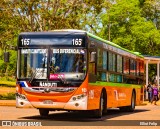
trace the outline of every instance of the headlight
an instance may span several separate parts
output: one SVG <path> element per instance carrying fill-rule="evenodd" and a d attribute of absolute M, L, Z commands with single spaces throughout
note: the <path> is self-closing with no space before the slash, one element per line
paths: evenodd
<path fill-rule="evenodd" d="M 71 101 L 76 101 L 82 99 L 87 95 L 85 94 L 82 94 L 74 96 L 71 98 Z"/>
<path fill-rule="evenodd" d="M 26 96 L 22 94 L 16 93 L 16 97 L 21 98 L 19 99 L 27 100 Z"/>

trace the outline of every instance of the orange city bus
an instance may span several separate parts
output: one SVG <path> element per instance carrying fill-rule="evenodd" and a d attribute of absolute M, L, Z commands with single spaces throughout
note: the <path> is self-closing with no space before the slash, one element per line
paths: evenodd
<path fill-rule="evenodd" d="M 73 111 L 83 111 L 87 110 L 93 112 L 95 117 L 101 117 L 107 110 L 107 108 L 118 108 L 125 111 L 132 111 L 135 109 L 135 105 L 139 105 L 143 100 L 143 92 L 144 64 L 143 56 L 136 52 L 132 52 L 112 43 L 85 31 L 79 30 L 56 30 L 48 32 L 24 32 L 19 34 L 18 41 L 18 48 L 17 71 L 16 98 L 16 108 L 26 108 L 33 107 L 39 109 L 40 116 L 47 116 L 50 111 L 60 110 Z"/>

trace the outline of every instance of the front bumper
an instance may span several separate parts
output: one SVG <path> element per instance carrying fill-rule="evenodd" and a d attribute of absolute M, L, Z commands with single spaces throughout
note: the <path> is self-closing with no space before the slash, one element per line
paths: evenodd
<path fill-rule="evenodd" d="M 28 101 L 28 100 L 25 95 L 17 93 L 16 96 L 16 107 L 19 108 L 44 108 L 64 110 L 87 110 L 87 101 L 88 97 L 86 96 L 80 97 L 82 98 L 78 97 L 81 95 L 78 96 L 75 96 L 71 97 L 71 98 L 67 103 L 63 102 L 54 102 L 50 104 L 47 104 L 42 101 L 34 102 L 36 101 Z M 75 99 L 76 98 L 78 99 Z"/>

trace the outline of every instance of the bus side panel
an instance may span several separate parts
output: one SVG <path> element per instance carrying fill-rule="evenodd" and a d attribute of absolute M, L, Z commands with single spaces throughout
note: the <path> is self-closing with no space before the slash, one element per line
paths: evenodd
<path fill-rule="evenodd" d="M 139 105 L 140 101 L 140 89 L 135 89 L 136 93 L 136 105 Z"/>
<path fill-rule="evenodd" d="M 130 88 L 123 87 L 125 88 L 121 88 L 119 91 L 118 96 L 119 102 L 118 103 L 118 107 L 126 106 L 130 106 L 131 104 L 131 99 L 133 90 L 135 90 L 136 98 L 135 103 L 136 101 L 136 105 L 140 105 L 142 103 L 143 99 L 143 94 L 141 92 L 141 88 L 137 88 L 129 87 Z M 127 95 L 123 95 L 123 92 L 121 91 L 126 91 L 124 93 Z"/>
<path fill-rule="evenodd" d="M 115 86 L 108 86 L 107 88 L 106 86 L 107 94 L 107 107 L 110 108 L 114 108 L 122 106 L 126 106 L 130 104 L 131 102 L 131 98 L 130 100 L 131 96 L 132 88 L 121 87 Z"/>
<path fill-rule="evenodd" d="M 118 90 L 117 87 L 108 86 L 94 85 L 89 84 L 88 100 L 88 110 L 98 109 L 99 108 L 100 98 L 101 92 L 103 88 L 105 88 L 107 97 L 107 98 L 106 102 L 107 100 L 106 107 L 110 108 L 119 106 L 118 105 L 118 101 L 117 96 L 118 98 L 117 94 L 118 95 L 116 91 Z"/>
<path fill-rule="evenodd" d="M 143 88 L 137 88 L 136 91 L 136 105 L 139 105 L 143 103 L 143 96 L 144 96 L 143 92 Z"/>
<path fill-rule="evenodd" d="M 116 107 L 129 106 L 131 103 L 131 97 L 133 88 L 129 87 L 119 87 L 118 90 L 118 106 Z"/>
<path fill-rule="evenodd" d="M 89 83 L 88 90 L 88 110 L 100 109 L 99 108 L 100 95 L 101 93 L 102 87 L 101 86 L 97 86 L 91 85 Z"/>
<path fill-rule="evenodd" d="M 107 86 L 103 87 L 105 88 L 107 96 L 107 100 L 105 101 L 107 101 L 106 106 L 108 108 L 116 108 L 114 107 L 129 105 L 130 103 L 130 99 L 126 99 L 131 96 L 129 95 L 131 94 L 125 95 L 130 91 L 125 88 L 120 88 L 113 86 L 115 87 L 111 86 Z M 89 85 L 88 100 L 88 110 L 98 109 L 99 107 L 100 100 L 100 96 L 103 86 L 101 86 Z M 119 96 L 120 95 L 122 96 Z"/>
<path fill-rule="evenodd" d="M 106 105 L 108 108 L 117 107 L 118 101 L 117 102 L 116 92 L 114 92 L 118 89 L 116 87 L 108 86 L 106 87 L 107 97 L 107 105 Z"/>
<path fill-rule="evenodd" d="M 100 93 L 101 93 L 103 86 L 106 89 L 107 97 L 107 108 L 113 108 L 125 106 L 129 106 L 131 103 L 131 98 L 133 89 L 132 86 L 127 87 L 123 86 L 125 87 L 120 86 L 122 87 L 114 86 L 104 86 L 93 85 L 89 84 L 88 99 L 88 110 L 97 109 L 99 108 Z M 135 88 L 136 96 L 136 102 L 137 106 L 139 104 L 141 99 L 140 94 L 141 94 L 140 89 L 141 88 Z"/>

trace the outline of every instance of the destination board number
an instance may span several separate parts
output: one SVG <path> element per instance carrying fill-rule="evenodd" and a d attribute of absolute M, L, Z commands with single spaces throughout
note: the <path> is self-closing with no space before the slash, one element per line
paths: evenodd
<path fill-rule="evenodd" d="M 81 38 L 77 38 L 72 40 L 72 44 L 76 46 L 81 46 L 82 44 L 82 39 Z"/>
<path fill-rule="evenodd" d="M 28 39 L 24 38 L 26 39 L 21 39 L 22 46 L 23 45 L 30 45 L 30 39 Z"/>

